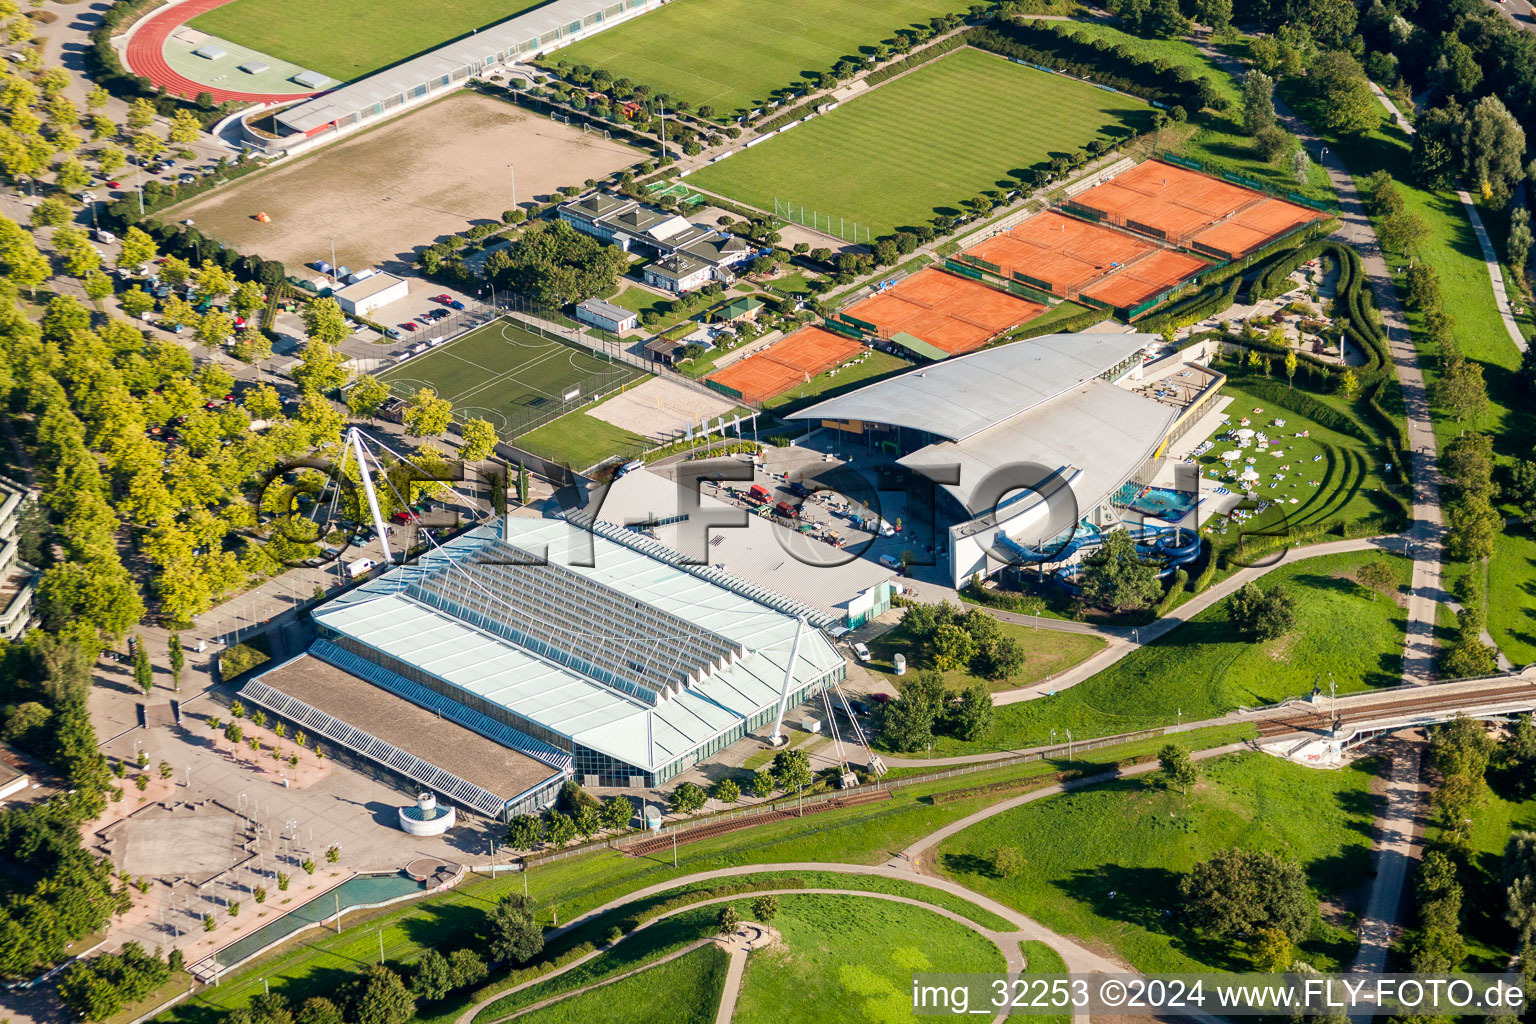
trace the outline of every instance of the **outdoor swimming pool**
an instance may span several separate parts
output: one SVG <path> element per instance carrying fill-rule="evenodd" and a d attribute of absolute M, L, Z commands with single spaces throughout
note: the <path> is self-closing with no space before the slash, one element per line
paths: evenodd
<path fill-rule="evenodd" d="M 1148 489 L 1134 499 L 1128 507 L 1137 513 L 1169 522 L 1178 522 L 1197 506 L 1198 499 L 1195 493 L 1155 487 Z"/>

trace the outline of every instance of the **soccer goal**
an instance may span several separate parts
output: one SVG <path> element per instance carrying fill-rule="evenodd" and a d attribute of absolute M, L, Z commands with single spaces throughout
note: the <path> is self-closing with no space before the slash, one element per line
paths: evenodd
<path fill-rule="evenodd" d="M 584 133 L 597 135 L 606 140 L 611 140 L 611 134 L 609 130 L 591 125 L 584 122 L 581 127 Z"/>

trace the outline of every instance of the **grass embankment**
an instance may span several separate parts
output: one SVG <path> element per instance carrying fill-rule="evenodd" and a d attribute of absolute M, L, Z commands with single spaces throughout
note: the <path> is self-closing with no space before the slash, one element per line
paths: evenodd
<path fill-rule="evenodd" d="M 1152 756 L 1161 741 L 1144 741 L 1091 752 L 1070 762 L 1065 759 L 998 768 L 897 790 L 890 801 L 825 812 L 808 819 L 775 822 L 679 847 L 676 868 L 669 857 L 635 858 L 608 849 L 534 868 L 527 876 L 528 890 L 538 904 L 543 921 L 567 921 L 637 889 L 701 871 L 749 863 L 762 863 L 767 874 L 775 863 L 807 861 L 881 863 L 918 838 L 996 801 L 995 793 L 934 804 L 935 792 L 1016 780 L 1038 779 L 1059 770 L 1088 770 L 1119 758 Z M 523 892 L 524 878 L 505 874 L 497 879 L 474 879 L 449 892 L 394 909 L 348 915 L 348 927 L 340 935 L 322 934 L 263 957 L 171 1011 L 164 1019 L 181 1024 L 212 1024 L 261 993 L 267 984 L 296 1004 L 310 996 L 330 993 L 352 977 L 360 964 L 378 962 L 381 930 L 386 963 L 412 964 L 427 947 L 447 950 L 476 943 L 488 907 L 502 895 Z M 666 900 L 671 892 L 623 907 L 551 944 L 545 960 L 511 980 L 504 974 L 472 993 L 459 994 L 418 1014 L 426 1024 L 449 1024 L 477 1001 L 552 968 L 550 960 L 584 941 L 600 942 L 610 927 Z M 1248 725 L 1185 734 L 1180 740 L 1193 748 L 1220 745 L 1253 735 Z M 993 928 L 998 920 L 965 901 L 935 893 L 924 898 Z M 823 880 L 838 888 L 873 888 L 886 880 L 828 874 Z M 819 884 L 800 872 L 791 884 Z"/>
<path fill-rule="evenodd" d="M 1020 806 L 966 829 L 940 846 L 936 864 L 943 873 L 1088 944 L 1110 946 L 1140 971 L 1161 972 L 1251 969 L 1244 942 L 1202 938 L 1183 926 L 1177 884 L 1180 874 L 1220 850 L 1236 846 L 1273 852 L 1300 861 L 1317 896 L 1333 908 L 1300 946 L 1302 957 L 1322 971 L 1344 970 L 1357 947 L 1348 906 L 1370 874 L 1371 822 L 1381 800 L 1369 791 L 1379 765 L 1372 759 L 1338 771 L 1322 772 L 1251 752 L 1208 762 L 1187 798 L 1146 776 Z M 1025 868 L 1014 878 L 999 878 L 991 870 L 991 852 L 1006 845 L 1019 848 Z"/>
<path fill-rule="evenodd" d="M 644 437 L 591 415 L 589 411 L 576 411 L 511 440 L 512 444 L 551 461 L 568 466 L 579 472 L 611 456 L 622 454 L 631 457 L 655 443 Z"/>
<path fill-rule="evenodd" d="M 832 1007 L 836 1019 L 896 1022 L 919 1020 L 912 1013 L 911 985 L 913 972 L 999 972 L 1006 966 L 996 946 L 967 927 L 923 909 L 890 901 L 838 895 L 812 896 L 780 896 L 780 908 L 771 925 L 781 934 L 781 943 L 750 953 L 734 1018 L 735 1024 L 824 1024 Z M 739 906 L 743 918 L 751 918 L 749 905 Z"/>
<path fill-rule="evenodd" d="M 1103 649 L 1107 643 L 1099 636 L 1042 629 L 999 621 L 999 632 L 1016 640 L 1025 654 L 1024 666 L 1017 674 L 1000 680 L 987 680 L 964 669 L 954 669 L 943 673 L 947 684 L 953 690 L 960 690 L 979 682 L 996 691 L 1031 685 L 1079 664 Z M 898 680 L 893 669 L 893 656 L 897 653 L 905 653 L 910 671 L 927 665 L 914 656 L 917 648 L 904 626 L 898 626 L 868 643 L 872 658 L 869 668 L 888 674 L 894 685 Z"/>
<path fill-rule="evenodd" d="M 517 1018 L 520 1024 L 587 1024 L 592 1021 L 601 1021 L 605 1024 L 654 1024 L 657 1020 L 681 1024 L 713 1024 L 729 966 L 729 954 L 720 947 L 711 943 L 668 962 L 621 980 L 561 1001 Z"/>
<path fill-rule="evenodd" d="M 1243 449 L 1243 456 L 1257 459 L 1254 467 L 1261 475 L 1255 490 L 1272 505 L 1265 511 L 1239 524 L 1214 526 L 1207 534 L 1217 550 L 1234 547 L 1244 533 L 1275 534 L 1324 522 L 1350 523 L 1396 512 L 1396 504 L 1388 494 L 1383 462 L 1386 440 L 1364 420 L 1357 407 L 1341 394 L 1288 390 L 1285 379 L 1269 380 L 1245 370 L 1222 389 L 1233 401 L 1227 411 L 1234 429 L 1246 418 L 1252 419 L 1251 428 L 1265 431 L 1271 440 L 1270 452 Z M 1222 426 L 1212 434 L 1213 448 L 1197 460 L 1202 473 L 1202 489 L 1207 492 L 1221 484 L 1236 492 L 1240 485 L 1226 478 L 1221 453 L 1236 448 L 1235 444 L 1216 439 L 1228 429 Z M 1295 402 L 1317 401 L 1352 422 L 1363 437 L 1325 427 L 1285 402 L 1291 396 Z M 1276 418 L 1286 421 L 1284 427 L 1272 426 Z"/>
<path fill-rule="evenodd" d="M 1360 137 L 1329 136 L 1326 140 L 1348 167 L 1363 193 L 1365 177 L 1381 169 L 1393 175 L 1407 211 L 1422 219 L 1428 230 L 1414 257 L 1438 271 L 1444 308 L 1455 318 L 1454 338 L 1461 353 L 1481 366 L 1492 406 L 1479 423 L 1464 425 L 1490 433 L 1501 466 L 1529 456 L 1529 439 L 1536 431 L 1536 409 L 1522 393 L 1516 377 L 1521 357 L 1502 324 L 1487 267 L 1471 223 L 1455 192 L 1434 193 L 1416 187 L 1408 176 L 1412 142 L 1384 113 L 1380 126 Z M 1493 565 L 1506 564 L 1489 578 L 1489 631 L 1506 655 L 1518 664 L 1536 661 L 1536 590 L 1529 586 L 1530 558 L 1536 547 L 1528 526 L 1508 527 L 1496 542 Z M 1432 389 L 1438 376 L 1439 354 L 1427 340 L 1420 315 L 1409 311 L 1408 320 L 1423 361 L 1426 382 Z M 1281 94 L 1310 123 L 1319 123 L 1309 101 L 1294 83 L 1282 83 Z M 1464 427 L 1437 407 L 1433 418 L 1438 444 L 1442 447 Z M 1385 254 L 1398 297 L 1406 298 L 1407 255 Z"/>
<path fill-rule="evenodd" d="M 1242 705 L 1254 706 L 1309 693 L 1319 680 L 1326 687 L 1331 673 L 1342 693 L 1399 683 L 1406 614 L 1400 601 L 1368 591 L 1351 581 L 1352 572 L 1369 560 L 1383 560 L 1397 572 L 1400 588 L 1408 583 L 1409 564 L 1400 558 L 1375 551 L 1303 559 L 1272 571 L 1260 586 L 1286 585 L 1296 601 L 1296 625 L 1285 637 L 1258 644 L 1234 634 L 1227 620 L 1226 600 L 1220 601 L 1164 637 L 1136 651 L 1095 676 L 1055 696 L 996 708 L 990 733 L 974 743 L 941 736 L 934 742 L 933 756 L 949 756 L 1028 747 L 1052 742 L 1053 728 L 1063 740 L 1066 728 L 1082 739 L 1219 716 Z"/>
<path fill-rule="evenodd" d="M 1266 163 L 1243 126 L 1240 84 L 1184 39 L 1151 39 L 1137 36 L 1102 22 L 1075 23 L 1072 28 L 1088 38 L 1106 39 L 1140 57 L 1189 68 L 1193 73 L 1210 78 L 1219 95 L 1229 103 L 1226 111 L 1205 114 L 1189 124 L 1169 126 L 1160 142 L 1180 155 L 1199 161 L 1209 173 L 1233 172 L 1259 181 L 1269 188 L 1281 192 L 1295 191 L 1316 201 L 1333 202 L 1335 197 L 1325 171 L 1313 164 L 1305 184 L 1300 186 L 1287 165 Z M 1246 53 L 1246 43 L 1232 48 Z"/>
<path fill-rule="evenodd" d="M 1025 974 L 1067 974 L 1067 968 L 1064 960 L 1055 950 L 1045 943 L 1037 940 L 1023 940 L 1019 945 L 1025 959 Z M 1071 1017 L 1068 1013 L 1034 1018 L 1040 1024 L 1070 1024 Z"/>
<path fill-rule="evenodd" d="M 827 371 L 764 402 L 764 408 L 779 413 L 786 413 L 801 406 L 826 399 L 863 386 L 877 379 L 897 374 L 912 368 L 912 364 L 896 356 L 875 350 L 868 350 L 860 362 Z"/>

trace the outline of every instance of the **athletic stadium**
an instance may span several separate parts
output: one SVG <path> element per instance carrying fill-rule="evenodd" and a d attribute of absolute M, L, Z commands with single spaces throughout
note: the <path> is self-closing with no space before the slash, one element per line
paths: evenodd
<path fill-rule="evenodd" d="M 938 483 L 934 511 L 945 582 L 958 588 L 977 573 L 987 577 L 1008 566 L 1065 568 L 1098 543 L 1105 530 L 1130 528 L 1146 556 L 1158 559 L 1168 572 L 1199 555 L 1198 494 L 1157 486 L 1157 498 L 1166 500 L 1166 514 L 1145 514 L 1152 485 L 1171 482 L 1164 452 L 1214 411 L 1222 375 L 1168 356 L 1149 371 L 1142 353 L 1160 340 L 1155 334 L 1052 334 L 960 356 L 880 381 L 789 415 L 862 440 L 861 465 L 887 458 Z M 1179 389 L 1160 382 L 1166 377 L 1190 383 Z M 1024 467 L 1001 485 L 1007 467 Z M 1150 374 L 1160 379 L 1152 388 L 1145 385 Z"/>
<path fill-rule="evenodd" d="M 509 516 L 492 525 L 476 527 L 411 564 L 400 566 L 314 610 L 318 636 L 307 652 L 245 683 L 239 698 L 318 737 L 328 750 L 492 818 L 528 812 L 551 803 L 565 779 L 574 777 L 587 786 L 655 787 L 772 720 L 783 705 L 791 708 L 843 678 L 846 664 L 822 631 L 835 623 L 834 616 L 717 569 L 683 564 L 684 557 L 641 534 L 609 524 Z"/>

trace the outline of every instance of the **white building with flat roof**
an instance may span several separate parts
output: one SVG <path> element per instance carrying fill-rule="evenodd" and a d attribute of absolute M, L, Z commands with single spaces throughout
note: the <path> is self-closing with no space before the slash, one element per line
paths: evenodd
<path fill-rule="evenodd" d="M 408 297 L 408 284 L 405 279 L 386 273 L 378 272 L 334 292 L 333 296 L 344 311 L 356 316 L 367 316 L 374 310 Z"/>

